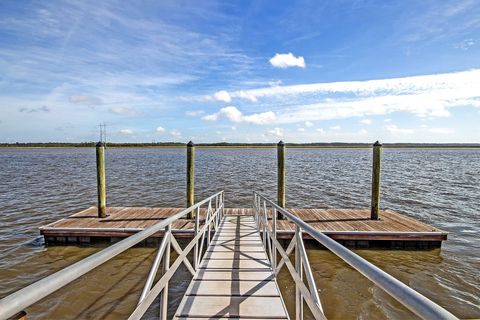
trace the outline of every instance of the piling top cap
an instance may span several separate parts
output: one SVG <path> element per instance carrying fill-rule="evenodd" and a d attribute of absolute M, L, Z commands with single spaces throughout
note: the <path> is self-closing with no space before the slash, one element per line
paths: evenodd
<path fill-rule="evenodd" d="M 375 146 L 382 146 L 382 145 L 378 140 L 372 145 Z"/>
<path fill-rule="evenodd" d="M 278 146 L 284 146 L 285 144 L 283 141 L 279 141 L 277 145 Z"/>
<path fill-rule="evenodd" d="M 103 147 L 104 145 L 104 143 L 100 141 L 96 144 L 96 147 Z"/>
<path fill-rule="evenodd" d="M 194 145 L 195 144 L 191 141 L 189 141 L 187 145 L 189 147 L 193 147 Z"/>

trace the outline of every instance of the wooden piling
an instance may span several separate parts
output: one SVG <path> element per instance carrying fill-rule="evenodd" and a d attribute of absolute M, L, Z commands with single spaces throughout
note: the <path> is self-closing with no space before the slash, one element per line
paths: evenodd
<path fill-rule="evenodd" d="M 277 176 L 278 174 L 277 191 L 278 205 L 285 209 L 285 202 L 286 204 L 285 195 L 285 179 L 286 175 L 285 162 L 285 145 L 283 141 L 280 141 L 277 145 Z M 281 220 L 284 216 L 277 212 L 277 218 Z"/>
<path fill-rule="evenodd" d="M 96 158 L 97 180 L 97 184 L 98 206 L 98 218 L 106 218 L 106 189 L 105 166 L 105 148 L 103 142 L 98 142 L 96 146 Z"/>
<path fill-rule="evenodd" d="M 381 164 L 381 160 L 382 144 L 376 141 L 373 146 L 372 174 L 372 180 L 371 203 L 371 220 L 378 220 L 380 200 L 380 182 Z"/>
<path fill-rule="evenodd" d="M 187 145 L 187 208 L 193 205 L 194 205 L 195 201 L 194 186 L 194 167 L 195 149 L 194 144 L 191 140 Z M 195 213 L 191 212 L 187 215 L 189 219 L 193 219 L 194 214 Z"/>

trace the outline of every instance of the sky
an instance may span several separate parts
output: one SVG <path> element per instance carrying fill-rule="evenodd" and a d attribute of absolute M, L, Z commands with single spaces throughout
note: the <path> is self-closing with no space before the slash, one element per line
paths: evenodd
<path fill-rule="evenodd" d="M 160 1 L 30 1 L 2 0 L 0 7 L 0 142 L 78 142 L 99 140 L 99 123 L 106 123 L 108 140 L 116 142 L 265 142 L 371 142 L 433 142 L 480 143 L 480 0 L 332 1 L 209 1 L 164 0 Z"/>

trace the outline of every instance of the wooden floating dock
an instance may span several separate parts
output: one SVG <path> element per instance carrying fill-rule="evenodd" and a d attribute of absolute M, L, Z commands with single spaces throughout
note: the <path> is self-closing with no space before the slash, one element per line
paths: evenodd
<path fill-rule="evenodd" d="M 350 247 L 370 247 L 376 244 L 381 247 L 406 248 L 431 248 L 440 247 L 442 241 L 447 239 L 448 232 L 436 228 L 412 218 L 390 210 L 380 211 L 378 220 L 370 220 L 370 210 L 344 209 L 288 209 L 294 214 L 304 221 L 338 241 Z M 107 218 L 98 218 L 98 212 L 96 207 L 91 207 L 85 210 L 44 226 L 40 227 L 40 233 L 44 236 L 47 243 L 88 243 L 97 239 L 111 239 L 127 237 L 179 212 L 185 208 L 112 207 L 106 207 Z M 177 237 L 193 238 L 194 219 L 180 219 L 172 224 L 172 232 Z M 286 220 L 277 220 L 278 239 L 291 239 L 294 233 L 294 227 L 292 223 Z M 227 216 L 251 216 L 254 211 L 250 208 L 226 208 L 223 213 Z M 200 212 L 201 223 L 205 218 L 206 212 L 203 208 Z M 162 237 L 162 233 L 157 233 L 156 237 Z M 305 238 L 310 237 L 305 233 Z"/>
<path fill-rule="evenodd" d="M 263 247 L 259 232 L 252 216 L 225 216 L 222 220 L 216 233 L 206 252 L 202 263 L 193 278 L 175 314 L 174 319 L 239 318 L 258 319 L 288 319 L 288 315 L 268 259 Z"/>

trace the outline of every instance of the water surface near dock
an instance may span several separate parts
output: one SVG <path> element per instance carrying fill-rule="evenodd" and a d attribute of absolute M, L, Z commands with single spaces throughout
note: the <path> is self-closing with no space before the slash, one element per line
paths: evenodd
<path fill-rule="evenodd" d="M 400 212 L 450 232 L 449 240 L 444 243 L 441 251 L 356 251 L 361 255 L 462 318 L 480 317 L 480 282 L 477 269 L 480 263 L 480 218 L 480 150 L 385 149 L 382 170 L 382 207 Z M 96 204 L 95 149 L 0 149 L 0 197 L 2 205 L 0 209 L 0 295 L 4 296 L 100 249 L 95 247 L 44 247 L 38 233 L 39 226 Z M 310 208 L 368 208 L 371 176 L 371 149 L 287 149 L 287 206 Z M 135 304 L 154 256 L 154 248 L 135 248 L 123 254 L 29 309 L 30 318 L 87 318 L 99 314 L 112 319 L 126 316 Z M 107 149 L 108 204 L 114 206 L 183 206 L 185 197 L 185 149 L 123 149 Z M 251 207 L 251 190 L 258 190 L 274 199 L 276 191 L 276 154 L 274 149 L 197 149 L 196 180 L 197 200 L 222 189 L 226 191 L 226 207 Z M 327 316 L 332 319 L 365 318 L 411 318 L 411 314 L 364 278 L 327 251 L 312 249 L 308 251 Z M 178 304 L 190 280 L 179 275 L 172 284 L 172 304 Z M 287 304 L 293 304 L 293 288 L 286 273 L 282 273 L 279 279 Z M 121 285 L 112 285 L 121 279 Z"/>

